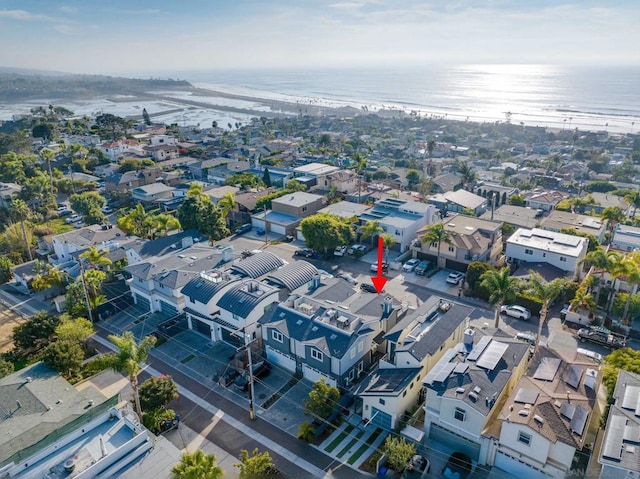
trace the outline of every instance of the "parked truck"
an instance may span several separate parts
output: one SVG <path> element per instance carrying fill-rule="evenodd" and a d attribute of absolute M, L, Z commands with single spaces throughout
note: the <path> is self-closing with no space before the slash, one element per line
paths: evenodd
<path fill-rule="evenodd" d="M 612 349 L 624 347 L 626 346 L 626 337 L 620 334 L 615 333 L 605 328 L 597 326 L 589 326 L 591 327 L 581 328 L 578 332 L 578 337 L 582 342 L 589 341 Z"/>

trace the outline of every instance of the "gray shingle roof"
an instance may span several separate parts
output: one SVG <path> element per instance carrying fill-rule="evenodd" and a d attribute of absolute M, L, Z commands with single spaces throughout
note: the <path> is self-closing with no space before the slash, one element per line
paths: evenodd
<path fill-rule="evenodd" d="M 271 282 L 286 287 L 290 292 L 305 284 L 311 281 L 315 276 L 320 275 L 316 267 L 310 263 L 300 260 L 288 265 L 269 275 L 265 279 Z"/>
<path fill-rule="evenodd" d="M 284 262 L 277 256 L 270 252 L 262 252 L 243 260 L 231 266 L 231 269 L 236 272 L 255 279 L 268 273 L 284 265 Z"/>
<path fill-rule="evenodd" d="M 371 396 L 383 395 L 394 396 L 400 394 L 404 389 L 420 372 L 422 368 L 392 368 L 388 369 L 377 369 L 360 385 L 355 393 L 356 395 Z"/>

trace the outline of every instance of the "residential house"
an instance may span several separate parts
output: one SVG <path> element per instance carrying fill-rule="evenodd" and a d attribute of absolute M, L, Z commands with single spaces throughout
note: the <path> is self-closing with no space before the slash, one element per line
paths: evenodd
<path fill-rule="evenodd" d="M 535 210 L 540 209 L 544 211 L 552 211 L 558 203 L 563 200 L 569 198 L 569 195 L 556 190 L 544 190 L 540 188 L 524 194 L 525 205 Z"/>
<path fill-rule="evenodd" d="M 358 407 L 362 412 L 362 418 L 374 425 L 391 431 L 397 427 L 405 412 L 422 400 L 422 379 L 435 365 L 446 351 L 458 343 L 469 323 L 469 317 L 474 308 L 450 302 L 436 296 L 430 296 L 415 310 L 410 312 L 384 335 L 383 339 L 386 346 L 386 354 L 379 362 L 378 367 L 364 379 L 354 393 L 362 403 Z"/>
<path fill-rule="evenodd" d="M 576 236 L 553 232 L 536 228 L 530 229 L 519 228 L 506 242 L 506 254 L 508 262 L 517 265 L 524 262 L 531 263 L 548 263 L 576 277 L 581 269 L 581 264 L 587 252 L 588 244 L 588 239 Z"/>
<path fill-rule="evenodd" d="M 372 208 L 371 205 L 354 203 L 346 201 L 338 201 L 340 202 L 332 203 L 319 210 L 318 213 L 325 213 L 340 217 L 345 219 L 358 218 L 364 214 Z"/>
<path fill-rule="evenodd" d="M 498 440 L 492 465 L 507 472 L 513 477 L 534 478 L 553 478 L 562 479 L 571 474 L 576 459 L 583 454 L 584 447 L 595 442 L 595 434 L 589 432 L 593 422 L 599 419 L 593 412 L 601 379 L 597 365 L 589 358 L 577 358 L 571 362 L 567 362 L 550 349 L 540 346 L 531 360 L 526 375 L 521 378 L 498 416 L 499 430 L 493 437 Z"/>
<path fill-rule="evenodd" d="M 341 170 L 339 167 L 320 163 L 313 162 L 294 168 L 293 171 L 293 177 L 284 180 L 284 186 L 293 179 L 305 185 L 309 190 L 316 186 L 320 187 L 320 189 L 327 190 L 327 192 L 330 187 L 328 178 L 326 185 L 323 179 L 332 174 L 336 173 Z M 356 185 L 354 181 L 353 188 L 355 189 Z"/>
<path fill-rule="evenodd" d="M 192 279 L 199 276 L 201 271 L 207 271 L 212 270 L 233 259 L 233 247 L 220 245 L 211 246 L 198 242 L 188 247 L 160 257 L 155 257 L 133 265 L 129 265 L 125 269 L 131 276 L 129 283 L 130 290 L 135 303 L 150 312 L 162 312 L 169 316 L 173 316 L 183 311 L 185 306 L 185 298 L 181 291 L 184 286 Z"/>
<path fill-rule="evenodd" d="M 87 148 L 94 146 L 100 145 L 101 141 L 100 137 L 95 134 L 86 134 L 82 135 L 76 134 L 62 134 L 61 139 L 67 149 L 71 144 L 76 145 L 80 145 Z"/>
<path fill-rule="evenodd" d="M 144 148 L 144 152 L 152 157 L 155 161 L 160 162 L 170 159 L 177 159 L 179 155 L 179 148 L 177 145 L 163 144 L 157 144 L 159 145 L 145 146 Z"/>
<path fill-rule="evenodd" d="M 188 248 L 198 242 L 206 241 L 206 237 L 195 230 L 186 230 L 151 240 L 147 240 L 138 238 L 122 246 L 129 266 L 143 262 Z"/>
<path fill-rule="evenodd" d="M 538 227 L 540 224 L 542 212 L 530 208 L 506 204 L 499 207 L 492 211 L 491 210 L 487 211 L 479 217 L 483 219 L 498 221 L 512 226 L 515 228 L 530 228 Z"/>
<path fill-rule="evenodd" d="M 228 219 L 234 224 L 244 224 L 251 223 L 251 214 L 256 211 L 256 205 L 259 199 L 269 194 L 273 193 L 273 189 L 268 188 L 258 191 L 237 192 L 239 193 L 235 195 L 236 204 L 230 213 Z"/>
<path fill-rule="evenodd" d="M 95 247 L 99 250 L 113 251 L 119 248 L 120 246 L 133 240 L 133 238 L 129 237 L 121 230 L 117 226 L 109 225 L 90 225 L 82 228 L 59 234 L 52 237 L 52 244 L 54 255 L 49 257 L 49 263 L 61 266 L 70 261 L 75 261 L 75 253 L 80 253 L 87 250 L 91 247 Z"/>
<path fill-rule="evenodd" d="M 438 362 L 424 378 L 422 382 L 426 390 L 424 406 L 425 410 L 425 434 L 431 441 L 436 441 L 468 455 L 472 460 L 482 464 L 492 463 L 493 442 L 490 436 L 498 415 L 518 381 L 526 371 L 529 355 L 529 345 L 513 338 L 498 330 L 491 334 L 486 334 L 476 329 L 467 329 L 463 334 L 462 341 L 446 351 Z"/>
<path fill-rule="evenodd" d="M 165 145 L 178 146 L 178 141 L 175 137 L 163 134 L 157 135 L 151 135 L 150 140 L 151 146 Z"/>
<path fill-rule="evenodd" d="M 583 206 L 584 212 L 592 212 L 596 215 L 600 215 L 607 208 L 619 207 L 625 213 L 629 210 L 630 206 L 628 202 L 622 197 L 608 193 L 594 192 L 589 193 L 593 198 L 596 204 Z"/>
<path fill-rule="evenodd" d="M 502 255 L 503 246 L 502 237 L 502 223 L 498 221 L 493 221 L 465 215 L 459 214 L 443 219 L 442 223 L 449 242 L 443 242 L 440 246 L 439 267 L 465 271 L 470 263 L 477 261 L 489 263 L 496 266 Z M 438 244 L 418 240 L 413 242 L 412 247 L 417 257 L 429 259 L 435 263 L 438 259 Z M 424 235 L 428 226 L 417 232 L 418 238 Z"/>
<path fill-rule="evenodd" d="M 544 218 L 540 221 L 540 228 L 550 231 L 559 232 L 562 230 L 572 229 L 579 233 L 592 235 L 601 243 L 604 241 L 606 232 L 608 231 L 608 220 L 604 220 L 598 217 L 589 216 L 557 210 L 553 210 Z"/>
<path fill-rule="evenodd" d="M 444 193 L 457 190 L 462 187 L 463 183 L 462 179 L 454 173 L 445 173 L 437 176 L 432 180 L 434 184 L 434 193 Z"/>
<path fill-rule="evenodd" d="M 347 388 L 364 376 L 374 360 L 379 339 L 406 311 L 406 307 L 397 303 L 390 297 L 381 298 L 377 295 L 356 291 L 350 283 L 340 278 L 317 277 L 307 285 L 301 286 L 287 299 L 266 313 L 259 321 L 266 356 L 269 361 L 292 372 L 300 372 L 308 381 L 315 382 L 324 376 L 328 383 Z"/>
<path fill-rule="evenodd" d="M 139 170 L 124 172 L 126 173 L 116 173 L 105 178 L 105 193 L 111 193 L 115 191 L 129 191 L 134 188 L 155 183 L 162 174 L 161 168 L 157 167 L 144 167 Z"/>
<path fill-rule="evenodd" d="M 414 201 L 392 198 L 384 198 L 376 202 L 373 208 L 369 209 L 359 216 L 360 223 L 363 224 L 369 221 L 377 221 L 386 234 L 390 234 L 395 240 L 401 253 L 410 248 L 412 242 L 416 237 L 417 232 L 426 225 L 435 222 L 438 215 L 436 206 Z"/>
<path fill-rule="evenodd" d="M 294 192 L 272 200 L 272 209 L 254 214 L 251 221 L 254 227 L 263 229 L 267 232 L 278 233 L 284 235 L 293 235 L 297 227 L 303 219 L 316 213 L 323 207 L 324 197 L 319 195 L 305 192 Z"/>
<path fill-rule="evenodd" d="M 207 170 L 207 175 L 206 180 L 210 183 L 221 185 L 225 184 L 226 180 L 236 174 L 248 171 L 252 168 L 251 162 L 244 160 L 239 160 L 227 159 L 227 163 L 221 163 L 218 165 Z"/>
<path fill-rule="evenodd" d="M 137 187 L 132 189 L 131 191 L 133 199 L 144 204 L 157 203 L 158 201 L 172 198 L 176 189 L 159 182 L 149 184 Z"/>
<path fill-rule="evenodd" d="M 630 226 L 622 224 L 617 224 L 611 240 L 610 247 L 613 249 L 626 252 L 640 250 L 640 228 L 638 227 Z"/>
<path fill-rule="evenodd" d="M 618 375 L 612 403 L 609 409 L 609 413 L 598 460 L 602 467 L 599 479 L 627 479 L 637 477 L 640 465 L 640 375 L 620 369 Z"/>
<path fill-rule="evenodd" d="M 330 191 L 333 187 L 339 193 L 345 195 L 351 194 L 357 190 L 358 184 L 358 175 L 352 170 L 341 170 L 329 174 L 320 179 L 316 189 L 323 191 Z"/>
<path fill-rule="evenodd" d="M 188 169 L 191 177 L 197 180 L 207 180 L 208 174 L 209 169 L 225 164 L 225 165 L 229 163 L 232 159 L 224 157 L 218 157 L 209 159 L 201 160 L 196 160 L 189 165 Z"/>
<path fill-rule="evenodd" d="M 442 194 L 433 195 L 427 198 L 428 203 L 435 205 L 442 213 L 453 212 L 461 212 L 465 210 L 471 211 L 477 216 L 481 215 L 487 208 L 487 199 L 463 189 L 457 189 L 459 190 L 446 192 Z"/>
<path fill-rule="evenodd" d="M 0 183 L 0 207 L 2 208 L 9 209 L 11 204 L 12 200 L 18 198 L 19 195 L 22 189 L 22 186 L 14 183 Z"/>

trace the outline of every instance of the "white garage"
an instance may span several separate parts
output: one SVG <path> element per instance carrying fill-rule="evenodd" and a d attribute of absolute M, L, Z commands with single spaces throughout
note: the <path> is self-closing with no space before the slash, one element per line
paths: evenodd
<path fill-rule="evenodd" d="M 307 365 L 303 365 L 303 377 L 311 382 L 315 383 L 321 379 L 321 378 L 325 378 L 327 384 L 329 385 L 336 386 L 337 384 L 336 380 L 327 376 L 321 372 Z"/>
<path fill-rule="evenodd" d="M 265 346 L 266 354 L 268 362 L 281 367 L 292 372 L 296 372 L 296 364 L 295 360 L 291 357 L 269 346 Z"/>
<path fill-rule="evenodd" d="M 548 475 L 541 471 L 511 456 L 500 451 L 496 452 L 494 466 L 507 472 L 513 477 L 518 477 L 530 479 L 548 479 L 553 476 Z"/>

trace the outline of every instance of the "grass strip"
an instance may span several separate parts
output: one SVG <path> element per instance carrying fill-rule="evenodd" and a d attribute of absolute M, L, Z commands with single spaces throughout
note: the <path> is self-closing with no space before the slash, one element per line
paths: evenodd
<path fill-rule="evenodd" d="M 183 364 L 185 364 L 191 360 L 195 358 L 195 355 L 193 354 L 191 354 L 181 360 L 180 362 Z"/>
<path fill-rule="evenodd" d="M 364 431 L 360 430 L 356 436 L 338 453 L 337 457 L 340 458 L 353 447 L 364 433 Z"/>
<path fill-rule="evenodd" d="M 328 446 L 325 450 L 330 453 L 341 443 L 348 434 L 350 434 L 354 427 L 354 426 L 350 424 L 345 427 L 345 428 Z"/>
<path fill-rule="evenodd" d="M 353 465 L 355 461 L 359 459 L 362 455 L 373 443 L 382 433 L 382 429 L 376 427 L 376 429 L 359 449 L 351 456 L 347 462 L 348 464 Z"/>

